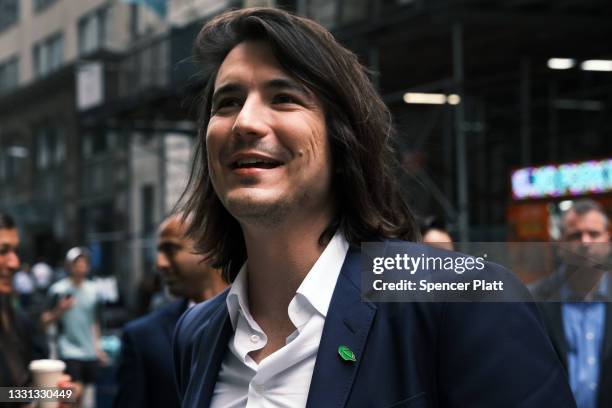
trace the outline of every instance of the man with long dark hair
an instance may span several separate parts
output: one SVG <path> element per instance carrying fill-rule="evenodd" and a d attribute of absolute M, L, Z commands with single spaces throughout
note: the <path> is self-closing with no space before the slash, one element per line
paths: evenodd
<path fill-rule="evenodd" d="M 207 23 L 196 39 L 195 52 L 207 81 L 201 99 L 199 145 L 184 210 L 194 220 L 189 231 L 198 246 L 232 283 L 231 289 L 185 313 L 176 329 L 174 350 L 177 379 L 183 407 L 389 407 L 510 407 L 575 406 L 563 372 L 532 304 L 375 303 L 361 300 L 361 242 L 393 240 L 414 241 L 419 239 L 414 220 L 395 183 L 397 168 L 390 142 L 393 135 L 390 115 L 354 54 L 339 45 L 329 32 L 314 22 L 275 9 L 261 8 L 228 12 Z M 425 247 L 410 243 L 415 252 Z M 491 265 L 492 273 L 506 273 Z"/>

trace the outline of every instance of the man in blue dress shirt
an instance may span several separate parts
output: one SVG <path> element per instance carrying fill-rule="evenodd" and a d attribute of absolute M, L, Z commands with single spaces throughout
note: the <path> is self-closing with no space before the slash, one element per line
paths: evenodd
<path fill-rule="evenodd" d="M 536 286 L 534 294 L 536 298 L 549 301 L 540 305 L 549 332 L 554 345 L 567 368 L 570 384 L 579 408 L 600 408 L 612 406 L 612 333 L 610 301 L 610 279 L 605 268 L 609 254 L 609 219 L 603 208 L 595 200 L 577 200 L 562 216 L 563 265 L 560 271 Z M 563 302 L 549 302 L 551 300 L 562 300 Z"/>

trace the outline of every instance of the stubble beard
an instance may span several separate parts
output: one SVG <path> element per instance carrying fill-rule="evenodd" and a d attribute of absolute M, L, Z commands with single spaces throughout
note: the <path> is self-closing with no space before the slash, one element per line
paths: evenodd
<path fill-rule="evenodd" d="M 302 192 L 299 197 L 289 198 L 281 198 L 269 201 L 260 200 L 255 197 L 244 197 L 231 199 L 227 199 L 224 204 L 227 210 L 238 220 L 242 223 L 250 224 L 254 226 L 266 228 L 275 228 L 287 222 L 291 213 L 295 212 L 299 212 L 300 207 L 308 200 L 308 192 Z"/>
<path fill-rule="evenodd" d="M 281 201 L 268 203 L 264 202 L 259 202 L 255 200 L 228 200 L 225 204 L 228 211 L 238 220 L 242 223 L 246 223 L 261 227 L 265 227 L 270 228 L 279 226 L 285 221 L 290 211 L 289 204 Z"/>

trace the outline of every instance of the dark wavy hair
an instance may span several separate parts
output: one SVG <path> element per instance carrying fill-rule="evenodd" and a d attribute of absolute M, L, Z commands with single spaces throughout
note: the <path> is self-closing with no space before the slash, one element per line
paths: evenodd
<path fill-rule="evenodd" d="M 15 227 L 15 223 L 13 219 L 9 214 L 5 212 L 0 209 L 0 229 L 14 229 Z"/>
<path fill-rule="evenodd" d="M 214 84 L 220 66 L 231 49 L 245 41 L 264 41 L 269 45 L 277 61 L 286 72 L 314 93 L 322 101 L 334 168 L 332 182 L 337 213 L 333 221 L 319 238 L 323 245 L 339 227 L 351 245 L 358 245 L 362 242 L 385 238 L 416 240 L 419 235 L 412 212 L 400 192 L 396 179 L 399 169 L 391 142 L 394 133 L 390 113 L 375 90 L 364 68 L 354 54 L 339 44 L 327 30 L 313 21 L 274 8 L 251 8 L 226 12 L 209 21 L 200 32 L 194 45 L 195 60 L 200 64 L 205 85 L 199 101 L 199 133 L 194 162 L 181 209 L 184 215 L 193 215 L 187 234 L 195 240 L 197 250 L 206 253 L 213 265 L 222 268 L 224 279 L 231 283 L 246 259 L 246 249 L 240 225 L 223 206 L 213 188 L 207 166 L 205 136 L 211 113 L 211 102 Z"/>

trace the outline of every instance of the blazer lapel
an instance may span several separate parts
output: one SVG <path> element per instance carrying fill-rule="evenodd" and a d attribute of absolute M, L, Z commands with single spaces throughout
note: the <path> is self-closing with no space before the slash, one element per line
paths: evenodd
<path fill-rule="evenodd" d="M 233 332 L 233 330 L 225 302 L 223 303 L 211 318 L 201 329 L 217 335 L 213 336 L 200 336 L 201 340 L 199 344 L 195 346 L 192 355 L 192 364 L 196 364 L 192 371 L 192 380 L 187 390 L 187 394 L 195 393 L 200 395 L 197 399 L 191 401 L 199 401 L 202 406 L 209 406 L 217 379 L 229 340 Z M 197 386 L 198 390 L 190 390 L 192 385 Z"/>
<path fill-rule="evenodd" d="M 562 362 L 567 371 L 567 360 L 568 346 L 565 334 L 562 315 L 562 302 L 551 302 L 541 304 L 542 309 L 541 310 L 548 315 L 548 329 L 550 333 L 550 339 Z"/>
<path fill-rule="evenodd" d="M 600 361 L 605 362 L 610 355 L 612 351 L 612 304 L 608 302 L 604 303 L 605 307 L 604 329 L 604 333 L 602 345 L 602 353 Z"/>
<path fill-rule="evenodd" d="M 360 252 L 358 248 L 351 247 L 348 252 L 334 291 L 326 319 L 314 369 L 307 402 L 307 408 L 328 407 L 344 407 L 357 374 L 370 329 L 376 313 L 376 307 L 371 302 L 361 302 L 360 283 Z M 347 346 L 356 355 L 356 361 L 345 361 L 339 354 L 338 350 L 339 346 Z"/>
<path fill-rule="evenodd" d="M 187 307 L 188 303 L 188 299 L 182 299 L 174 302 L 168 306 L 168 310 L 162 316 L 161 322 L 163 331 L 167 338 L 170 344 L 171 343 L 174 330 L 176 324 L 178 320 Z"/>

